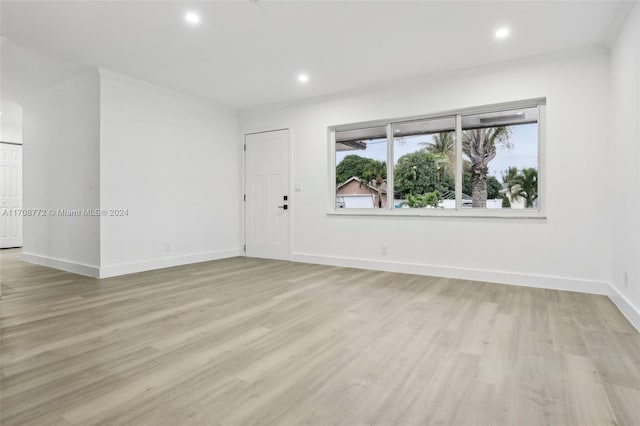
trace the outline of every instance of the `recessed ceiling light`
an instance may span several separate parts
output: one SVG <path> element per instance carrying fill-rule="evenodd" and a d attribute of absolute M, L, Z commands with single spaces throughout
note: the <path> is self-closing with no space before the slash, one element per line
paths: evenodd
<path fill-rule="evenodd" d="M 500 39 L 499 40 L 507 38 L 509 36 L 510 32 L 509 28 L 505 27 L 503 27 L 496 30 L 495 35 L 496 39 Z"/>
<path fill-rule="evenodd" d="M 194 12 L 190 11 L 185 13 L 184 18 L 186 22 L 192 25 L 196 25 L 200 23 L 201 19 L 199 15 Z"/>
<path fill-rule="evenodd" d="M 299 74 L 297 80 L 301 83 L 306 83 L 309 81 L 309 77 L 307 74 L 303 73 L 301 74 Z"/>

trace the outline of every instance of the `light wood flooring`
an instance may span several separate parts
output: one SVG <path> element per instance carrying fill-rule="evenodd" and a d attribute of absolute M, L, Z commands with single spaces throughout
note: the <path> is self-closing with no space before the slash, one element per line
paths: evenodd
<path fill-rule="evenodd" d="M 17 250 L 0 251 L 2 296 L 0 320 L 1 345 L 0 422 L 3 426 L 18 425 L 366 425 L 575 425 L 640 424 L 640 335 L 606 297 L 467 281 L 246 258 L 235 258 L 100 280 L 96 280 L 21 262 Z"/>

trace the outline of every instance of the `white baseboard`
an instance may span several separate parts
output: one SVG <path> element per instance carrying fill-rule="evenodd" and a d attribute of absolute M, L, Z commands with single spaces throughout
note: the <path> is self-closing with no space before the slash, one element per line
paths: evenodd
<path fill-rule="evenodd" d="M 222 250 L 172 257 L 155 259 L 132 263 L 103 266 L 99 268 L 99 278 L 105 278 L 140 272 L 202 262 L 238 256 L 242 255 L 242 249 L 232 249 Z"/>
<path fill-rule="evenodd" d="M 609 298 L 623 314 L 636 329 L 640 332 L 640 310 L 631 304 L 629 300 L 612 285 L 611 284 L 610 289 Z"/>
<path fill-rule="evenodd" d="M 640 331 L 640 310 L 613 286 L 603 281 L 581 280 L 571 278 L 523 274 L 508 272 L 471 269 L 401 262 L 389 262 L 366 259 L 314 255 L 302 253 L 292 253 L 290 261 L 346 267 L 451 278 L 559 290 L 603 295 L 607 295 L 634 327 Z M 241 248 L 239 248 L 166 258 L 156 259 L 140 262 L 99 267 L 22 252 L 22 261 L 54 268 L 90 277 L 105 278 L 145 271 L 244 255 Z"/>
<path fill-rule="evenodd" d="M 23 261 L 49 267 L 86 276 L 97 278 L 99 275 L 99 267 L 80 263 L 33 254 L 22 252 L 21 258 Z"/>
<path fill-rule="evenodd" d="M 605 295 L 609 295 L 610 287 L 608 282 L 601 281 L 583 280 L 561 277 L 522 274 L 510 272 L 493 271 L 410 263 L 381 261 L 366 259 L 311 255 L 302 253 L 295 253 L 290 256 L 292 261 L 374 270 L 451 278 L 541 288 Z"/>

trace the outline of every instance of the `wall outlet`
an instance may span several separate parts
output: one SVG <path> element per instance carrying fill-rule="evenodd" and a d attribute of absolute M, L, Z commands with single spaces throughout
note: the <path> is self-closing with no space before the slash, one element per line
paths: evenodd
<path fill-rule="evenodd" d="M 388 247 L 383 245 L 381 248 L 381 254 L 383 255 L 387 255 L 388 253 L 387 248 Z"/>
<path fill-rule="evenodd" d="M 629 281 L 628 271 L 624 271 L 623 280 L 625 288 L 626 287 L 628 287 Z"/>
<path fill-rule="evenodd" d="M 164 247 L 165 247 L 165 251 L 169 252 L 170 250 L 171 252 L 171 246 L 170 242 L 165 242 Z"/>

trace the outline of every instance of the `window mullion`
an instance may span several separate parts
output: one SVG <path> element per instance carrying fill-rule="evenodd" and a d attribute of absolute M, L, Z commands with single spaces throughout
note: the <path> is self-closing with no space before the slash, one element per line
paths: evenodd
<path fill-rule="evenodd" d="M 393 124 L 389 123 L 386 127 L 387 139 L 387 209 L 392 210 L 394 207 L 394 189 L 393 183 L 394 165 L 393 160 L 394 156 L 393 149 Z"/>
<path fill-rule="evenodd" d="M 456 135 L 455 139 L 456 143 L 456 167 L 455 184 L 456 210 L 461 210 L 462 204 L 463 165 L 462 146 L 462 118 L 461 114 L 456 114 Z"/>
<path fill-rule="evenodd" d="M 329 163 L 330 167 L 329 172 L 329 184 L 332 189 L 330 192 L 329 211 L 335 212 L 336 210 L 337 197 L 336 174 L 336 133 L 334 129 L 329 132 Z"/>

